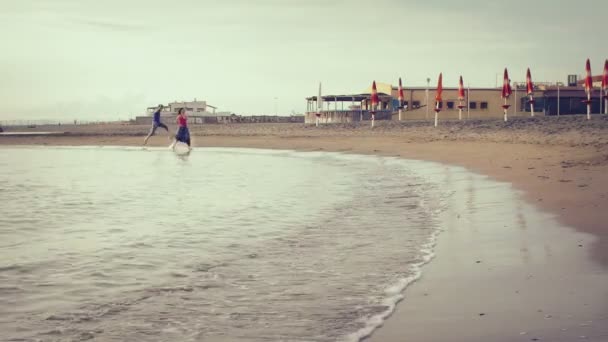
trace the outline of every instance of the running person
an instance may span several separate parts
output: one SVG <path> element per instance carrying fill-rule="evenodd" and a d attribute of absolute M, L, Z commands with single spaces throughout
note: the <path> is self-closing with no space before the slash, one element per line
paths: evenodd
<path fill-rule="evenodd" d="M 178 123 L 178 128 L 173 146 L 174 147 L 177 141 L 185 143 L 190 147 L 191 145 L 189 130 L 187 126 L 187 118 L 184 107 L 178 110 L 178 115 L 176 119 L 177 125 Z"/>
<path fill-rule="evenodd" d="M 167 132 L 168 134 L 169 132 L 168 127 L 163 123 L 160 120 L 160 114 L 164 106 L 161 104 L 154 113 L 153 115 L 153 119 L 152 126 L 149 133 L 146 137 L 144 141 L 144 145 L 146 145 L 149 138 L 154 135 L 157 128 L 160 127 L 164 128 Z"/>

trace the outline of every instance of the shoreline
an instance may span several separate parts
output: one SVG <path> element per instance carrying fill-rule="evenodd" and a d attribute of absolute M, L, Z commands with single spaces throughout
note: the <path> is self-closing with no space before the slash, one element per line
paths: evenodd
<path fill-rule="evenodd" d="M 327 132 L 315 136 L 307 129 L 295 134 L 260 134 L 253 131 L 251 135 L 235 134 L 193 135 L 193 147 L 236 147 L 338 152 L 399 157 L 407 159 L 423 160 L 458 166 L 475 173 L 485 175 L 499 182 L 511 184 L 529 204 L 554 217 L 564 226 L 573 228 L 577 231 L 562 227 L 541 227 L 536 242 L 546 239 L 570 250 L 561 250 L 563 264 L 575 265 L 584 271 L 553 265 L 543 273 L 562 272 L 571 273 L 585 279 L 580 286 L 600 295 L 596 302 L 584 304 L 593 306 L 594 317 L 589 318 L 597 325 L 583 329 L 592 332 L 585 335 L 586 340 L 595 340 L 593 336 L 608 339 L 607 291 L 598 287 L 587 272 L 603 276 L 608 265 L 608 232 L 604 222 L 608 222 L 608 211 L 602 210 L 608 201 L 608 155 L 596 146 L 569 146 L 565 144 L 533 144 L 485 141 L 464 141 L 442 140 L 420 141 L 399 135 L 373 133 L 361 136 Z M 372 334 L 370 341 L 399 341 L 405 336 L 403 326 L 415 322 L 423 324 L 429 320 L 447 326 L 458 322 L 464 325 L 459 331 L 471 341 L 477 340 L 469 331 L 479 329 L 479 340 L 516 340 L 512 337 L 498 336 L 506 323 L 488 320 L 491 327 L 478 326 L 480 317 L 472 317 L 465 321 L 452 316 L 446 321 L 437 311 L 447 313 L 454 308 L 448 303 L 437 303 L 424 294 L 430 290 L 439 297 L 445 290 L 445 283 L 452 281 L 465 287 L 471 279 L 464 277 L 457 279 L 446 279 L 447 275 L 457 276 L 449 268 L 457 266 L 449 261 L 460 254 L 475 258 L 473 254 L 447 238 L 444 231 L 440 236 L 435 250 L 436 256 L 429 265 L 424 266 L 422 278 L 407 288 L 404 301 L 397 305 L 397 309 L 381 328 Z M 72 136 L 43 136 L 26 139 L 22 137 L 0 137 L 0 145 L 117 145 L 140 146 L 144 135 L 111 135 L 89 133 Z M 504 274 L 495 272 L 485 281 L 491 289 L 482 293 L 493 293 L 503 288 Z M 474 303 L 480 293 L 469 289 L 458 295 L 465 298 L 464 302 Z M 543 297 L 542 287 L 558 286 L 546 281 L 539 287 L 534 287 L 530 298 Z M 425 340 L 434 329 L 425 332 L 419 329 L 409 335 L 417 340 Z M 162 135 L 151 138 L 151 146 L 166 146 L 167 138 Z M 497 251 L 513 248 L 513 240 L 495 245 Z M 520 295 L 501 293 L 507 300 L 521 300 Z M 493 250 L 480 248 L 488 254 L 484 262 L 491 262 Z M 530 304 L 519 303 L 527 311 L 537 311 Z M 535 337 L 523 334 L 519 340 L 528 341 Z M 561 340 L 559 334 L 550 334 L 551 340 Z M 416 305 L 431 305 L 426 310 L 420 307 L 412 311 Z M 467 270 L 465 274 L 473 275 L 476 270 Z M 459 340 L 455 334 L 446 340 Z M 573 291 L 570 286 L 563 291 Z M 513 305 L 504 305 L 512 309 Z"/>

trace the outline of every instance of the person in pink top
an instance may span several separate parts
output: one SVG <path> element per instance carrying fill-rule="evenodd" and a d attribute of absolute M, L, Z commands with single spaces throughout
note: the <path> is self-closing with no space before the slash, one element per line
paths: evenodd
<path fill-rule="evenodd" d="M 190 147 L 191 143 L 189 131 L 187 125 L 187 118 L 186 113 L 184 108 L 180 108 L 178 111 L 178 115 L 176 119 L 177 125 L 178 123 L 178 128 L 177 132 L 175 136 L 175 143 L 172 145 L 174 146 L 177 141 L 185 143 Z"/>

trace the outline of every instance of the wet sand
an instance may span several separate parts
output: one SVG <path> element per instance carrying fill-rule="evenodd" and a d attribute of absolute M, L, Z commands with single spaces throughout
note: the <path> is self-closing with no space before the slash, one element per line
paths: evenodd
<path fill-rule="evenodd" d="M 500 121 L 446 122 L 437 130 L 423 122 L 405 123 L 384 122 L 375 129 L 360 125 L 329 125 L 318 128 L 294 124 L 251 124 L 192 127 L 194 146 L 271 148 L 276 149 L 319 150 L 395 156 L 457 165 L 506 183 L 521 191 L 526 202 L 544 210 L 550 217 L 545 221 L 527 225 L 529 234 L 499 234 L 467 231 L 466 225 L 458 224 L 439 236 L 435 260 L 424 268 L 422 279 L 406 290 L 406 297 L 386 324 L 372 336 L 371 341 L 528 341 L 533 340 L 570 341 L 575 338 L 590 341 L 608 341 L 608 288 L 602 280 L 608 265 L 608 210 L 603 210 L 608 202 L 608 119 L 596 116 L 589 123 L 581 117 L 515 119 L 506 125 Z M 148 130 L 147 126 L 121 125 L 57 127 L 68 134 L 62 136 L 0 137 L 0 144 L 81 145 L 140 145 Z M 529 250 L 549 246 L 550 255 L 535 263 L 522 262 Z M 151 145 L 167 146 L 167 137 L 162 132 L 150 140 Z M 48 127 L 38 127 L 43 132 L 53 131 Z M 535 331 L 522 330 L 524 326 L 533 327 Z M 553 215 L 560 224 L 550 222 Z M 522 249 L 522 240 L 530 247 Z"/>

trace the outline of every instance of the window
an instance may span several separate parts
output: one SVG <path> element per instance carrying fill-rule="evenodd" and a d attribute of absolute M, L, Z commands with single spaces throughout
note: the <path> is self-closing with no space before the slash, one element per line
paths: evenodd
<path fill-rule="evenodd" d="M 420 108 L 420 101 L 413 101 L 413 108 Z"/>
<path fill-rule="evenodd" d="M 476 109 L 477 107 L 477 103 L 475 102 L 470 102 L 469 104 L 469 108 L 472 109 Z"/>
<path fill-rule="evenodd" d="M 486 102 L 481 102 L 480 104 L 480 108 L 483 109 L 488 109 L 488 103 Z"/>
<path fill-rule="evenodd" d="M 449 109 L 453 109 L 454 107 L 454 102 L 452 101 L 448 101 L 447 104 L 447 108 Z"/>

